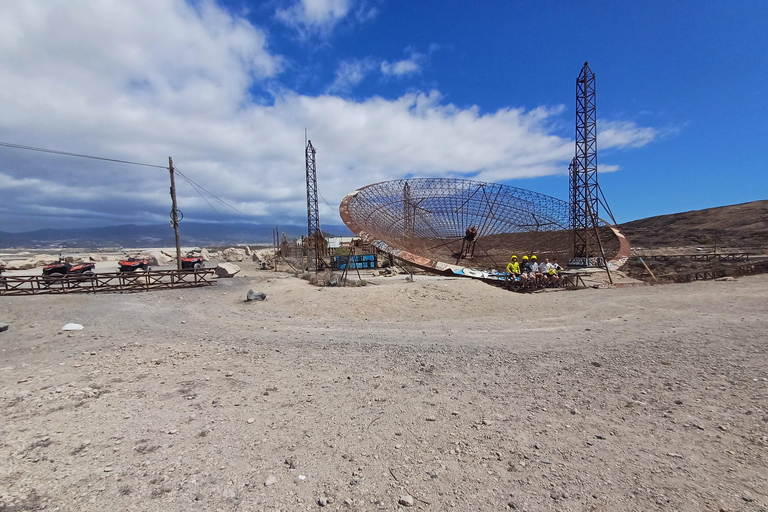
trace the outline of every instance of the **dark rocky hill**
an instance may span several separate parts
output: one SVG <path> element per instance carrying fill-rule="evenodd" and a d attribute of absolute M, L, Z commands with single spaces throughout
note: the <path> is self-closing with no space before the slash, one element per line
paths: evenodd
<path fill-rule="evenodd" d="M 624 233 L 635 249 L 656 249 L 668 247 L 697 247 L 713 249 L 716 241 L 718 249 L 738 251 L 765 251 L 768 247 L 768 199 L 752 202 L 647 218 L 626 223 L 621 226 Z"/>

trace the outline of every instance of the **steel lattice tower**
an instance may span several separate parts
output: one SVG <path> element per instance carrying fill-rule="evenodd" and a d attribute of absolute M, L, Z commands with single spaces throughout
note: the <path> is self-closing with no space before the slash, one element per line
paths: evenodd
<path fill-rule="evenodd" d="M 586 258 L 598 255 L 599 243 L 597 239 L 598 205 L 597 152 L 595 76 L 586 61 L 577 79 L 575 155 L 569 167 L 570 181 L 570 224 L 573 231 L 573 258 Z"/>
<path fill-rule="evenodd" d="M 320 241 L 322 234 L 320 229 L 317 184 L 315 155 L 316 153 L 311 141 L 307 141 L 305 152 L 306 174 L 307 202 L 308 235 L 307 239 L 308 255 L 308 259 L 311 260 L 313 252 L 315 261 L 315 271 L 318 272 L 322 265 L 322 257 L 320 253 L 322 248 Z"/>

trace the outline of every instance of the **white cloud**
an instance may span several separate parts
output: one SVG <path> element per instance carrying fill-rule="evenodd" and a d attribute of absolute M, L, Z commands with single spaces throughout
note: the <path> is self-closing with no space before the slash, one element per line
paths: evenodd
<path fill-rule="evenodd" d="M 251 102 L 248 89 L 261 80 L 275 80 L 281 68 L 281 58 L 270 53 L 264 32 L 227 13 L 210 0 L 191 6 L 181 0 L 142 0 L 111 2 L 29 0 L 8 4 L 0 21 L 0 105 L 0 140 L 166 166 L 168 154 L 182 173 L 243 212 L 270 223 L 303 223 L 306 212 L 303 147 L 305 126 L 317 150 L 319 191 L 334 206 L 348 193 L 369 183 L 411 175 L 471 177 L 492 182 L 562 172 L 573 154 L 573 140 L 552 134 L 551 126 L 562 121 L 562 108 L 504 109 L 488 113 L 447 104 L 438 91 L 412 92 L 395 99 L 374 97 L 358 102 L 329 94 L 312 97 L 284 90 L 270 106 Z M 0 205 L 6 230 L 41 227 L 62 219 L 100 219 L 104 222 L 166 222 L 170 208 L 167 171 L 0 148 Z M 651 141 L 654 131 L 626 123 L 610 124 L 608 135 L 601 133 L 600 147 L 634 147 Z M 187 220 L 220 219 L 190 185 L 178 179 L 179 204 Z M 366 61 L 338 73 L 339 80 L 353 85 L 379 66 Z M 337 211 L 321 203 L 321 222 L 340 223 Z M 232 216 L 225 206 L 214 203 L 225 218 Z"/>
<path fill-rule="evenodd" d="M 421 63 L 424 57 L 421 54 L 413 53 L 410 58 L 394 62 L 383 61 L 381 64 L 381 72 L 385 75 L 390 75 L 399 76 L 419 73 L 421 70 Z"/>
<path fill-rule="evenodd" d="M 634 148 L 643 146 L 657 138 L 659 134 L 654 128 L 646 127 L 641 127 L 631 121 L 609 121 L 601 120 L 597 123 L 598 133 L 599 147 L 604 148 L 616 147 L 619 148 Z"/>
<path fill-rule="evenodd" d="M 349 14 L 351 6 L 349 0 L 298 0 L 289 7 L 277 10 L 276 17 L 281 21 L 297 30 L 304 37 L 315 35 L 328 36 L 335 26 Z M 365 10 L 357 18 L 363 21 L 369 16 L 375 16 L 375 11 Z"/>
<path fill-rule="evenodd" d="M 360 60 L 347 60 L 340 63 L 337 69 L 335 79 L 326 90 L 327 93 L 349 93 L 353 87 L 361 83 L 372 71 L 376 69 L 376 65 L 372 59 L 362 59 Z"/>
<path fill-rule="evenodd" d="M 390 63 L 386 61 L 382 62 L 381 67 L 382 73 L 386 75 L 394 75 L 398 76 L 403 75 L 417 73 L 420 71 L 420 66 L 412 60 L 401 60 L 401 61 Z"/>

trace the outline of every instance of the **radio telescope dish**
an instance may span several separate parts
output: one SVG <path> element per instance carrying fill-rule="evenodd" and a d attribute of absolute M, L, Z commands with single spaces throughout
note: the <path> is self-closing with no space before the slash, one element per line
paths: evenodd
<path fill-rule="evenodd" d="M 504 185 L 469 180 L 442 178 L 415 178 L 381 182 L 361 188 L 345 197 L 340 206 L 340 215 L 347 227 L 365 241 L 386 252 L 422 267 L 470 275 L 469 268 L 481 271 L 504 270 L 511 254 L 520 256 L 536 254 L 541 262 L 546 257 L 567 261 L 572 251 L 572 233 L 569 228 L 569 206 L 567 202 L 528 190 Z M 619 246 L 616 232 L 607 227 L 600 227 L 600 233 L 607 256 L 615 254 Z"/>

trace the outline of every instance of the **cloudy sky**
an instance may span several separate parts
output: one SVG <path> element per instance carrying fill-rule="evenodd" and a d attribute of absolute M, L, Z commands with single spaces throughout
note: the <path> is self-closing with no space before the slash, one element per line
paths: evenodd
<path fill-rule="evenodd" d="M 0 25 L 0 142 L 165 166 L 170 155 L 178 169 L 206 192 L 178 179 L 179 204 L 187 220 L 305 224 L 304 128 L 316 148 L 321 224 L 339 224 L 338 204 L 346 194 L 369 183 L 410 176 L 450 176 L 505 183 L 566 199 L 567 165 L 574 153 L 575 80 L 585 60 L 597 75 L 600 183 L 619 222 L 648 216 L 768 198 L 765 176 L 768 159 L 768 2 L 661 1 L 635 2 L 500 2 L 356 0 L 28 0 L 5 3 Z M 168 170 L 0 147 L 0 231 L 167 222 L 170 207 Z"/>

